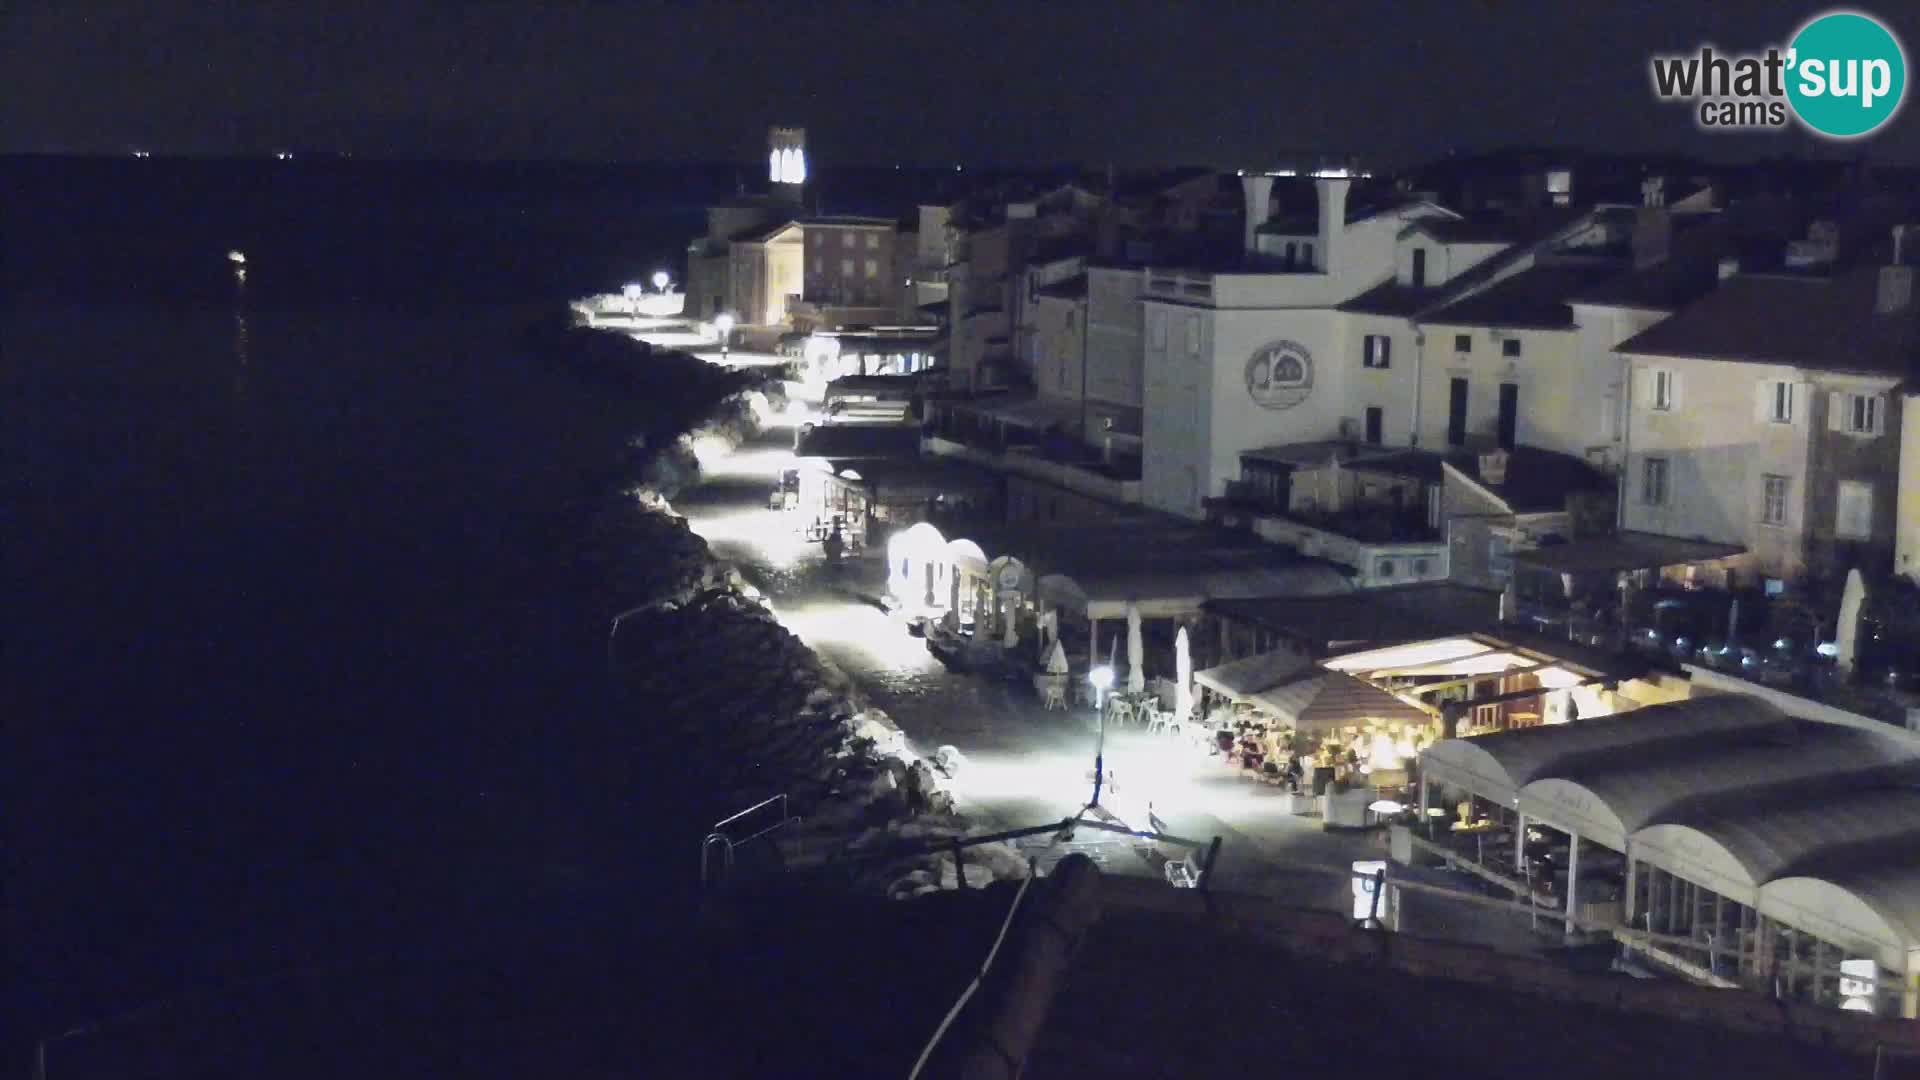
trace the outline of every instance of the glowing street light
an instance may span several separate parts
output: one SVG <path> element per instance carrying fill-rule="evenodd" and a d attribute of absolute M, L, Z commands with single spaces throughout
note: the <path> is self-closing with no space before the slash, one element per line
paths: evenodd
<path fill-rule="evenodd" d="M 1094 667 L 1089 673 L 1089 681 L 1096 691 L 1095 704 L 1096 709 L 1100 708 L 1105 693 L 1113 686 L 1115 679 L 1115 673 L 1112 667 L 1103 664 Z"/>
<path fill-rule="evenodd" d="M 720 338 L 721 352 L 723 359 L 728 355 L 731 332 L 735 325 L 735 317 L 730 313 L 722 312 L 715 317 L 714 323 L 716 331 Z"/>
<path fill-rule="evenodd" d="M 1089 672 L 1089 681 L 1095 689 L 1095 707 L 1098 718 L 1098 734 L 1094 775 L 1094 788 L 1090 806 L 1098 806 L 1103 782 L 1105 777 L 1104 757 L 1105 713 L 1103 706 L 1104 695 L 1114 684 L 1114 669 L 1109 665 L 1095 665 Z"/>
<path fill-rule="evenodd" d="M 669 273 L 663 269 L 655 272 L 652 276 L 652 282 L 656 290 L 663 294 L 667 292 L 671 279 Z"/>

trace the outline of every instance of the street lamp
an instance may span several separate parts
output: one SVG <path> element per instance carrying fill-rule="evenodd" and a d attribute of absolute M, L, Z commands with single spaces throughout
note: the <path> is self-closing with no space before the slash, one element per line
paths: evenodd
<path fill-rule="evenodd" d="M 715 317 L 714 324 L 720 339 L 721 353 L 723 360 L 728 354 L 730 343 L 730 335 L 735 323 L 734 317 L 731 313 L 722 312 Z"/>
<path fill-rule="evenodd" d="M 643 285 L 635 283 L 629 283 L 623 287 L 623 295 L 627 301 L 630 314 L 637 314 L 639 301 L 644 291 Z"/>
<path fill-rule="evenodd" d="M 663 294 L 667 292 L 671 280 L 669 273 L 663 269 L 655 272 L 652 276 L 652 282 L 657 291 Z"/>
<path fill-rule="evenodd" d="M 1098 806 L 1105 771 L 1104 762 L 1105 712 L 1103 706 L 1105 693 L 1113 686 L 1115 673 L 1111 665 L 1096 665 L 1090 670 L 1088 678 L 1095 690 L 1095 706 L 1098 717 L 1098 728 L 1093 795 L 1089 806 Z"/>

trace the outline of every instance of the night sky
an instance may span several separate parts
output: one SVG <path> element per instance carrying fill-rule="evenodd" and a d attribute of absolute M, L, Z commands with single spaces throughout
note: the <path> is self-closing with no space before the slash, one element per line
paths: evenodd
<path fill-rule="evenodd" d="M 1204 163 L 1261 165 L 1285 149 L 1356 153 L 1389 163 L 1506 144 L 1553 143 L 1623 151 L 1680 151 L 1720 157 L 1799 151 L 1858 152 L 1789 134 L 1744 138 L 1697 133 L 1685 106 L 1656 106 L 1647 82 L 1648 53 L 1692 51 L 1704 42 L 1742 51 L 1785 41 L 1799 24 L 1831 4 L 1692 0 L 1565 2 L 1326 0 L 1211 3 L 1186 0 L 870 2 L 569 4 L 104 2 L 0 4 L 0 152 L 264 153 L 279 148 L 352 151 L 356 156 L 624 160 L 752 160 L 769 122 L 805 124 L 815 160 L 867 164 Z M 1865 146 L 1879 160 L 1920 161 L 1920 124 L 1911 108 Z M 1864 9 L 1892 23 L 1911 54 L 1920 38 L 1920 6 L 1882 1 Z"/>

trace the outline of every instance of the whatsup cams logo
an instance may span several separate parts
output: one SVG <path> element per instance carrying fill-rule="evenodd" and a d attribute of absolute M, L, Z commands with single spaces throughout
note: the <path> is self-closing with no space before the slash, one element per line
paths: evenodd
<path fill-rule="evenodd" d="M 1684 102 L 1693 108 L 1697 126 L 1709 130 L 1782 129 L 1794 122 L 1823 137 L 1842 140 L 1862 137 L 1880 129 L 1896 116 L 1904 99 L 1906 66 L 1903 46 L 1887 26 L 1871 16 L 1851 11 L 1834 11 L 1815 17 L 1800 28 L 1785 47 L 1774 46 L 1755 54 L 1728 54 L 1704 45 L 1694 54 L 1653 56 L 1650 66 L 1654 92 L 1660 100 Z"/>

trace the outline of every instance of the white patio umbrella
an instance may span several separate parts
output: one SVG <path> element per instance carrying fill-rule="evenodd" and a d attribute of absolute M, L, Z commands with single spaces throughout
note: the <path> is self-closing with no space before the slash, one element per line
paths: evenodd
<path fill-rule="evenodd" d="M 1146 686 L 1144 668 L 1144 648 L 1142 636 L 1141 620 L 1137 607 L 1129 606 L 1127 613 L 1127 643 L 1129 668 L 1127 678 L 1128 692 L 1137 694 L 1144 692 Z"/>
<path fill-rule="evenodd" d="M 1867 595 L 1863 576 L 1857 568 L 1849 569 L 1844 585 L 1838 620 L 1835 646 L 1838 666 L 1846 672 L 1854 669 L 1856 658 L 1860 617 Z"/>
<path fill-rule="evenodd" d="M 1069 673 L 1069 662 L 1063 644 L 1056 639 L 1053 643 L 1046 665 L 1047 672 L 1051 675 L 1065 675 Z"/>
<path fill-rule="evenodd" d="M 1176 637 L 1176 676 L 1177 680 L 1174 723 L 1186 724 L 1193 709 L 1192 690 L 1193 672 L 1188 629 L 1183 626 L 1178 631 Z"/>

